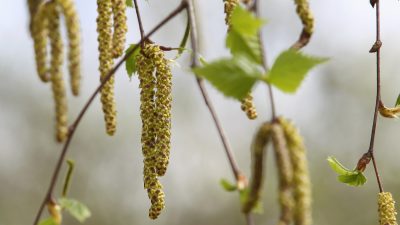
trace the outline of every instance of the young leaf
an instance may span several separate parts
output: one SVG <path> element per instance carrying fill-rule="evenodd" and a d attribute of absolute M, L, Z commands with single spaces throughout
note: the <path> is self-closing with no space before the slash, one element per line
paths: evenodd
<path fill-rule="evenodd" d="M 233 184 L 227 180 L 226 179 L 222 179 L 221 178 L 220 183 L 224 190 L 228 191 L 229 192 L 235 191 L 237 190 L 237 186 Z"/>
<path fill-rule="evenodd" d="M 248 60 L 244 57 L 237 57 L 230 59 L 223 59 L 215 61 L 202 67 L 192 69 L 197 76 L 202 77 L 206 79 L 216 88 L 221 92 L 227 96 L 235 98 L 239 100 L 244 98 L 252 88 L 256 81 L 262 77 L 262 73 L 258 70 L 258 66 Z"/>
<path fill-rule="evenodd" d="M 265 22 L 262 20 L 254 16 L 254 14 L 247 10 L 239 6 L 236 6 L 234 10 L 231 17 L 231 29 L 233 29 L 239 33 L 240 34 L 253 36 L 258 34 L 259 30 Z"/>
<path fill-rule="evenodd" d="M 39 222 L 39 225 L 58 225 L 55 220 L 51 217 L 44 219 Z"/>
<path fill-rule="evenodd" d="M 126 6 L 134 8 L 132 7 L 134 7 L 133 0 L 126 0 Z"/>
<path fill-rule="evenodd" d="M 236 31 L 232 30 L 228 33 L 226 41 L 226 45 L 230 50 L 233 56 L 242 55 L 243 55 L 247 57 L 251 60 L 260 65 L 262 64 L 262 54 L 259 40 L 257 35 L 249 36 L 251 35 L 242 35 Z"/>
<path fill-rule="evenodd" d="M 228 33 L 226 41 L 226 45 L 231 51 L 232 55 L 236 56 L 239 55 L 243 55 L 247 57 L 251 60 L 259 64 L 262 64 L 262 56 L 258 34 L 260 29 L 264 23 L 263 21 L 257 18 L 250 12 L 246 10 L 239 6 L 237 6 L 234 11 L 231 18 L 231 22 L 230 29 Z"/>
<path fill-rule="evenodd" d="M 400 105 L 400 93 L 396 101 L 395 106 L 396 107 Z"/>
<path fill-rule="evenodd" d="M 300 52 L 291 49 L 283 52 L 279 55 L 266 77 L 266 81 L 271 84 L 275 86 L 284 92 L 291 93 L 297 92 L 296 91 L 309 70 L 310 70 L 315 66 L 324 62 L 327 61 L 327 58 L 321 58 L 309 56 L 305 55 Z"/>
<path fill-rule="evenodd" d="M 353 175 L 357 173 L 356 171 L 352 170 L 349 169 L 345 167 L 335 158 L 331 156 L 330 155 L 327 159 L 328 162 L 332 169 L 339 175 Z"/>
<path fill-rule="evenodd" d="M 82 223 L 88 218 L 91 216 L 91 212 L 89 210 L 87 206 L 86 206 L 82 203 L 76 200 L 67 198 L 61 198 L 59 201 L 60 205 L 62 208 L 67 210 L 71 215 L 72 216 L 80 222 Z"/>
<path fill-rule="evenodd" d="M 134 52 L 134 53 L 130 55 L 125 62 L 126 71 L 127 71 L 129 78 L 131 78 L 133 74 L 137 72 L 136 62 L 136 58 L 137 56 L 140 52 L 140 45 Z M 136 45 L 137 44 L 132 44 L 125 52 L 125 54 L 129 53 Z"/>

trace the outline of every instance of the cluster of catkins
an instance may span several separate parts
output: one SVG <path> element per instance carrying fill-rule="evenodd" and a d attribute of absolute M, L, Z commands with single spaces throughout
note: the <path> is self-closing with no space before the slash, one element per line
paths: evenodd
<path fill-rule="evenodd" d="M 395 207 L 395 202 L 390 192 L 382 192 L 378 194 L 378 205 L 379 221 L 380 225 L 396 225 L 398 224 L 396 218 L 397 213 Z"/>
<path fill-rule="evenodd" d="M 257 118 L 257 112 L 253 101 L 253 97 L 251 93 L 248 93 L 246 97 L 245 98 L 241 100 L 241 107 L 242 111 L 244 111 L 249 119 L 253 120 Z M 239 3 L 239 0 L 225 0 L 224 4 L 225 18 L 225 22 L 229 27 L 231 23 L 231 17 L 233 12 L 235 8 Z M 229 33 L 229 28 L 228 31 Z"/>
<path fill-rule="evenodd" d="M 120 57 L 124 53 L 127 29 L 126 4 L 126 0 L 97 0 L 97 12 L 98 10 L 97 24 L 98 40 L 100 81 L 105 80 L 113 67 L 113 59 Z M 112 135 L 116 132 L 116 105 L 114 97 L 114 74 L 107 82 L 106 82 L 101 90 L 101 100 L 106 127 L 107 134 Z"/>
<path fill-rule="evenodd" d="M 269 123 L 264 123 L 257 132 L 252 145 L 252 176 L 250 180 L 250 191 L 249 196 L 242 209 L 245 213 L 249 213 L 258 203 L 263 181 L 263 160 L 266 146 L 272 141 L 278 171 L 279 181 L 279 202 L 281 211 L 279 225 L 289 225 L 293 221 L 295 225 L 309 225 L 312 223 L 311 210 L 311 191 L 310 178 L 307 164 L 306 151 L 301 136 L 294 125 L 284 118 L 280 117 L 276 121 Z"/>
<path fill-rule="evenodd" d="M 162 186 L 157 177 L 165 175 L 169 161 L 171 132 L 171 128 L 172 76 L 170 67 L 168 61 L 165 57 L 164 53 L 159 46 L 150 43 L 146 43 L 140 53 L 137 57 L 136 61 L 140 83 L 141 95 L 140 99 L 141 103 L 142 134 L 141 138 L 142 146 L 142 151 L 144 158 L 144 188 L 147 189 L 149 199 L 151 200 L 151 207 L 149 210 L 149 217 L 154 220 L 158 217 L 165 205 L 164 198 L 164 194 L 162 190 Z"/>
<path fill-rule="evenodd" d="M 70 80 L 72 92 L 75 96 L 79 94 L 80 82 L 81 77 L 80 72 L 80 36 L 78 16 L 74 4 L 73 0 L 54 0 L 50 1 L 36 0 L 28 0 L 28 4 L 30 13 L 30 27 L 31 35 L 34 41 L 34 46 L 37 72 L 40 79 L 44 82 L 50 81 L 52 85 L 52 89 L 55 103 L 56 119 L 56 139 L 60 142 L 64 141 L 68 136 L 67 105 L 66 93 L 62 73 L 62 67 L 64 59 L 64 46 L 60 31 L 60 16 L 63 15 L 66 25 L 68 41 L 68 53 Z M 48 44 L 50 47 L 50 62 L 48 62 Z"/>

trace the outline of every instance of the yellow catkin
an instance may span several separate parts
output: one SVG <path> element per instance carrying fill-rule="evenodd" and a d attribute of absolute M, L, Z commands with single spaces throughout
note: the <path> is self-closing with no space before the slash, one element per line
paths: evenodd
<path fill-rule="evenodd" d="M 294 220 L 296 225 L 312 225 L 312 215 L 311 204 L 312 200 L 311 193 L 311 185 L 309 172 L 307 162 L 306 154 L 306 150 L 304 145 L 303 140 L 296 127 L 290 122 L 284 118 L 280 117 L 279 121 L 284 131 L 293 167 L 294 177 L 293 176 L 294 191 L 295 205 Z"/>
<path fill-rule="evenodd" d="M 113 32 L 112 53 L 113 57 L 116 58 L 120 57 L 123 53 L 125 48 L 126 35 L 127 31 L 127 27 L 126 6 L 126 1 L 124 0 L 112 0 L 113 23 L 113 28 L 114 28 Z"/>
<path fill-rule="evenodd" d="M 147 189 L 149 199 L 151 200 L 151 207 L 149 210 L 149 217 L 152 219 L 156 219 L 159 215 L 165 206 L 164 198 L 164 194 L 162 190 L 162 186 L 159 182 L 156 166 L 157 160 L 156 137 L 157 126 L 156 99 L 156 77 L 153 71 L 156 69 L 156 65 L 152 59 L 154 56 L 154 45 L 146 44 L 141 54 L 138 55 L 136 61 L 140 83 L 141 95 L 140 99 L 141 103 L 140 107 L 142 123 L 142 134 L 141 138 L 142 146 L 142 153 L 144 157 L 144 168 L 143 172 L 144 178 L 144 188 Z"/>
<path fill-rule="evenodd" d="M 80 88 L 81 73 L 80 70 L 80 56 L 81 52 L 80 47 L 80 31 L 78 15 L 73 0 L 57 0 L 58 4 L 59 4 L 65 19 L 67 29 L 67 33 L 69 44 L 69 49 L 68 53 L 69 65 L 70 80 L 72 92 L 76 97 L 79 94 Z"/>
<path fill-rule="evenodd" d="M 99 68 L 101 76 L 99 80 L 103 81 L 109 72 L 112 68 L 113 64 L 112 53 L 112 19 L 111 21 L 112 7 L 111 0 L 98 0 L 97 3 L 98 8 L 97 27 L 99 47 Z M 113 135 L 116 130 L 116 106 L 114 96 L 114 75 L 106 82 L 101 91 L 101 100 L 106 126 L 106 131 L 109 135 Z"/>
<path fill-rule="evenodd" d="M 245 98 L 241 100 L 241 107 L 242 111 L 244 111 L 249 119 L 253 120 L 257 118 L 257 112 L 253 101 L 253 97 L 251 93 L 249 93 Z"/>
<path fill-rule="evenodd" d="M 276 157 L 276 163 L 278 171 L 279 179 L 279 192 L 280 216 L 279 225 L 289 225 L 293 219 L 293 215 L 294 203 L 292 188 L 293 188 L 293 169 L 284 133 L 282 127 L 278 124 L 274 124 L 272 128 L 272 139 L 275 153 Z"/>
<path fill-rule="evenodd" d="M 303 25 L 304 31 L 305 32 L 310 36 L 312 35 L 314 28 L 314 18 L 309 6 L 308 0 L 294 0 L 296 5 L 296 11 L 301 20 Z"/>
<path fill-rule="evenodd" d="M 61 142 L 66 139 L 68 134 L 67 113 L 67 105 L 66 92 L 63 81 L 61 68 L 63 63 L 63 43 L 60 31 L 60 16 L 55 2 L 50 2 L 46 4 L 48 12 L 49 27 L 49 37 L 51 49 L 50 77 L 55 104 L 56 118 L 56 137 L 57 141 Z"/>
<path fill-rule="evenodd" d="M 239 3 L 239 0 L 225 0 L 224 3 L 225 20 L 225 23 L 228 25 L 232 24 L 231 23 L 231 17 L 233 12 L 235 8 Z"/>
<path fill-rule="evenodd" d="M 35 15 L 33 19 L 32 28 L 32 36 L 34 41 L 34 45 L 36 65 L 37 72 L 40 78 L 43 82 L 47 82 L 50 78 L 48 74 L 47 61 L 47 49 L 48 27 L 47 9 L 47 4 L 40 4 Z"/>
<path fill-rule="evenodd" d="M 268 144 L 270 140 L 272 127 L 271 123 L 266 122 L 258 130 L 256 134 L 253 139 L 251 148 L 252 158 L 251 174 L 249 188 L 250 189 L 248 197 L 246 201 L 243 205 L 242 210 L 244 213 L 248 213 L 259 203 L 262 188 L 264 175 L 263 176 L 264 170 L 264 165 L 265 149 Z"/>
<path fill-rule="evenodd" d="M 395 202 L 390 192 L 382 192 L 378 194 L 378 205 L 379 221 L 380 225 L 396 225 L 398 224 L 396 218 L 397 213 L 395 207 Z"/>

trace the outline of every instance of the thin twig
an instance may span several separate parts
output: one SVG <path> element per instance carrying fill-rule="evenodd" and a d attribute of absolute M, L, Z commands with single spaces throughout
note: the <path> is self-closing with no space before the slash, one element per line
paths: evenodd
<path fill-rule="evenodd" d="M 142 42 L 141 41 L 130 50 L 114 67 L 105 77 L 88 100 L 73 123 L 69 129 L 69 134 L 67 139 L 64 145 L 54 170 L 48 190 L 43 201 L 40 206 L 35 218 L 33 225 L 37 225 L 42 214 L 46 204 L 52 197 L 56 182 L 57 182 L 61 168 L 61 166 L 64 161 L 69 148 L 70 143 L 75 133 L 76 128 L 77 128 L 88 109 L 97 95 L 105 84 L 115 73 L 128 58 L 132 55 Z M 144 40 L 152 35 L 169 21 L 176 16 L 182 11 L 186 8 L 186 4 L 183 2 L 174 10 L 144 37 Z"/>
<path fill-rule="evenodd" d="M 374 113 L 372 128 L 371 133 L 370 143 L 369 147 L 368 152 L 371 156 L 373 163 L 374 168 L 376 177 L 380 192 L 383 192 L 382 181 L 381 183 L 380 178 L 374 155 L 374 146 L 376 130 L 377 126 L 378 112 L 379 103 L 381 99 L 380 80 L 381 72 L 380 74 L 381 68 L 380 70 L 381 65 L 380 60 L 380 46 L 379 46 L 376 51 L 376 83 L 377 81 L 376 97 Z M 374 43 L 381 43 L 380 36 L 380 1 L 376 0 L 376 6 L 375 4 L 376 10 L 376 42 Z"/>
<path fill-rule="evenodd" d="M 263 42 L 261 29 L 260 31 L 258 37 L 260 45 L 261 55 L 263 66 L 265 71 L 268 71 L 269 69 L 267 64 L 267 60 L 265 46 Z M 276 119 L 276 110 L 274 97 L 272 87 L 273 86 L 269 83 L 267 83 L 269 99 L 270 99 L 270 103 L 272 116 L 271 121 L 275 121 Z M 258 0 L 254 0 L 253 4 L 250 9 L 252 11 L 256 14 L 257 17 L 259 17 L 259 4 Z"/>
<path fill-rule="evenodd" d="M 247 186 L 247 180 L 243 173 L 241 172 L 237 163 L 235 159 L 234 155 L 224 131 L 214 108 L 206 90 L 202 79 L 197 76 L 196 80 L 202 95 L 205 103 L 213 119 L 215 125 L 219 134 L 221 140 L 233 173 L 237 183 L 238 187 L 243 188 Z M 198 38 L 197 31 L 197 26 L 194 9 L 193 2 L 192 0 L 185 0 L 187 4 L 187 12 L 191 28 L 190 35 L 191 39 L 192 53 L 191 67 L 194 68 L 199 66 Z M 247 225 L 254 225 L 254 222 L 251 213 L 245 213 Z"/>
<path fill-rule="evenodd" d="M 135 9 L 137 17 L 137 22 L 138 20 L 139 27 L 141 38 L 141 46 L 143 50 L 144 48 L 144 31 L 142 22 L 140 14 L 139 7 L 137 3 L 137 0 L 134 0 Z"/>

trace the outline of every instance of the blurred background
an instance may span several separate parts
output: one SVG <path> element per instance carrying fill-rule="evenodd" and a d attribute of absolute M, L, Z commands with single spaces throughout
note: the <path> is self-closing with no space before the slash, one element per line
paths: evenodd
<path fill-rule="evenodd" d="M 194 77 L 189 71 L 189 54 L 185 54 L 174 66 L 172 149 L 170 166 L 166 176 L 160 179 L 165 188 L 167 206 L 158 220 L 152 221 L 147 217 L 149 202 L 142 183 L 142 159 L 140 143 L 139 91 L 137 77 L 129 79 L 123 67 L 116 75 L 116 97 L 118 106 L 118 130 L 113 138 L 106 136 L 99 98 L 92 106 L 82 121 L 72 142 L 68 158 L 76 161 L 76 170 L 73 177 L 70 197 L 78 199 L 87 204 L 93 213 L 86 225 L 166 224 L 200 225 L 204 224 L 227 225 L 246 224 L 240 211 L 238 194 L 225 192 L 218 183 L 222 177 L 233 181 L 232 174 L 216 130 L 198 89 Z M 310 0 L 316 21 L 315 35 L 303 52 L 331 58 L 329 62 L 312 71 L 295 95 L 286 95 L 274 89 L 278 113 L 293 120 L 304 135 L 312 178 L 314 219 L 315 225 L 335 225 L 339 224 L 368 225 L 377 224 L 377 187 L 371 165 L 365 173 L 369 179 L 365 187 L 355 188 L 339 183 L 326 162 L 327 156 L 333 155 L 350 168 L 368 148 L 375 96 L 375 56 L 367 52 L 375 41 L 375 12 L 367 0 Z M 54 108 L 50 86 L 39 81 L 35 69 L 32 41 L 28 32 L 28 12 L 26 2 L 0 0 L 0 71 L 2 79 L 0 89 L 0 225 L 14 225 L 31 224 L 48 186 L 51 174 L 62 146 L 54 142 Z M 271 117 L 265 85 L 258 85 L 255 90 L 255 101 L 259 115 L 256 121 L 248 121 L 238 102 L 226 98 L 207 84 L 208 90 L 233 148 L 241 169 L 249 176 L 250 160 L 249 148 L 253 134 L 259 125 Z M 382 1 L 382 98 L 390 107 L 399 95 L 400 71 L 398 62 L 400 31 L 400 6 L 398 1 Z M 69 113 L 71 122 L 99 83 L 96 23 L 96 0 L 76 1 L 79 13 L 83 39 L 83 83 L 81 96 L 74 98 L 69 94 Z M 301 24 L 296 16 L 293 0 L 261 0 L 261 15 L 269 21 L 263 32 L 270 66 L 278 54 L 295 42 L 301 30 Z M 376 146 L 376 156 L 385 190 L 393 193 L 396 200 L 400 198 L 398 131 L 400 127 L 398 121 L 379 118 Z M 200 22 L 202 54 L 208 61 L 230 54 L 224 46 L 225 28 L 222 1 L 197 0 L 197 11 Z M 256 224 L 265 225 L 276 224 L 279 214 L 277 200 L 277 181 L 272 152 L 268 152 L 264 193 L 264 214 L 255 216 Z M 140 3 L 145 29 L 149 30 L 179 4 L 179 0 L 148 0 Z M 173 20 L 151 39 L 166 46 L 177 46 L 185 29 L 185 14 Z M 138 42 L 139 34 L 134 9 L 129 9 L 129 43 Z M 64 224 L 78 224 L 67 216 Z"/>

